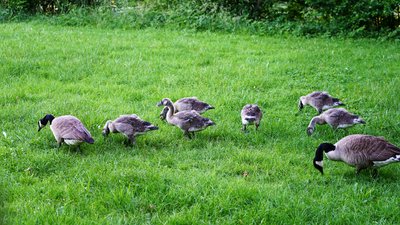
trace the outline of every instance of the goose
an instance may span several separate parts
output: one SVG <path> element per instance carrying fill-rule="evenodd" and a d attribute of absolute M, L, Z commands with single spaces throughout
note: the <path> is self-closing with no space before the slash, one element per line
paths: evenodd
<path fill-rule="evenodd" d="M 342 128 L 346 128 L 354 125 L 355 124 L 365 124 L 366 122 L 357 115 L 355 115 L 347 111 L 346 109 L 342 108 L 333 108 L 323 112 L 323 113 L 318 116 L 313 117 L 308 126 L 307 130 L 307 134 L 310 135 L 314 132 L 316 124 L 328 124 L 334 129 Z"/>
<path fill-rule="evenodd" d="M 391 163 L 400 162 L 400 149 L 387 141 L 382 137 L 378 137 L 369 135 L 356 134 L 354 135 L 350 135 L 343 138 L 334 144 L 328 143 L 324 143 L 320 144 L 316 151 L 314 160 L 313 161 L 314 167 L 320 171 L 323 175 L 323 151 L 328 159 L 335 161 L 342 161 L 351 166 L 356 168 L 356 172 L 358 175 L 361 170 L 369 168 L 373 168 L 373 175 L 377 175 L 377 168 L 387 165 Z"/>
<path fill-rule="evenodd" d="M 303 110 L 302 109 L 305 105 L 309 105 L 315 108 L 318 112 L 321 115 L 322 111 L 337 106 L 344 105 L 338 98 L 334 98 L 327 93 L 327 92 L 316 91 L 314 92 L 309 94 L 305 96 L 301 96 L 299 102 L 299 110 Z"/>
<path fill-rule="evenodd" d="M 38 132 L 50 122 L 50 128 L 58 144 L 59 148 L 63 142 L 68 145 L 76 145 L 79 151 L 80 144 L 84 142 L 91 144 L 93 144 L 94 140 L 89 132 L 82 123 L 79 119 L 74 116 L 70 115 L 66 115 L 57 117 L 55 117 L 51 114 L 47 114 L 46 116 L 38 121 Z"/>
<path fill-rule="evenodd" d="M 254 124 L 256 128 L 257 131 L 259 126 L 262 118 L 262 112 L 258 106 L 259 105 L 253 104 L 246 104 L 241 111 L 242 129 L 244 131 L 246 131 L 246 126 L 249 125 Z"/>
<path fill-rule="evenodd" d="M 135 137 L 139 135 L 145 134 L 146 132 L 154 130 L 158 130 L 159 128 L 146 121 L 143 120 L 135 114 L 130 114 L 132 115 L 122 115 L 115 119 L 114 121 L 110 120 L 107 121 L 103 129 L 102 133 L 104 137 L 107 137 L 110 132 L 115 133 L 121 133 L 125 135 L 128 139 L 131 145 L 135 144 Z"/>
<path fill-rule="evenodd" d="M 200 100 L 195 97 L 186 97 L 178 100 L 173 104 L 175 109 L 175 113 L 181 111 L 189 111 L 194 110 L 201 114 L 207 111 L 207 110 L 214 109 L 214 107 Z M 160 114 L 160 119 L 165 121 L 168 110 L 168 107 L 164 107 Z"/>
<path fill-rule="evenodd" d="M 179 127 L 184 133 L 184 135 L 190 139 L 192 134 L 193 137 L 195 132 L 203 130 L 209 126 L 215 125 L 215 123 L 209 119 L 201 116 L 198 112 L 194 110 L 188 111 L 181 111 L 174 114 L 175 110 L 174 105 L 169 98 L 165 98 L 156 105 L 158 106 L 164 106 L 168 107 L 168 111 L 166 115 L 166 119 L 169 124 Z"/>

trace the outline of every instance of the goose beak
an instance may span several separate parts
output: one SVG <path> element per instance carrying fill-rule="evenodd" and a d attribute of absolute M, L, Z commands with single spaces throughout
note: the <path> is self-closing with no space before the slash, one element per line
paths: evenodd
<path fill-rule="evenodd" d="M 367 123 L 363 120 L 360 120 L 361 125 L 362 124 L 366 124 Z"/>
<path fill-rule="evenodd" d="M 155 105 L 158 107 L 163 105 L 162 102 L 159 102 Z"/>
<path fill-rule="evenodd" d="M 42 129 L 39 125 L 38 130 L 38 132 Z"/>

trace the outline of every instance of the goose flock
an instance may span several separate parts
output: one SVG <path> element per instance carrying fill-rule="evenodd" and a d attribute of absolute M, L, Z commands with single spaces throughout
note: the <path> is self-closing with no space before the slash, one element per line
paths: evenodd
<path fill-rule="evenodd" d="M 364 169 L 373 169 L 373 176 L 377 176 L 377 168 L 396 162 L 400 162 L 400 148 L 390 143 L 382 137 L 367 135 L 355 134 L 346 136 L 334 144 L 330 143 L 321 143 L 316 150 L 313 162 L 314 167 L 323 174 L 323 158 L 324 152 L 328 159 L 335 161 L 341 161 L 355 168 L 357 174 Z M 212 120 L 201 115 L 207 111 L 215 107 L 194 97 L 180 98 L 174 103 L 170 98 L 164 98 L 156 106 L 165 106 L 160 114 L 160 119 L 165 120 L 169 124 L 177 127 L 181 129 L 185 137 L 189 138 L 193 138 L 195 133 L 215 125 Z M 342 108 L 334 108 L 335 106 L 345 106 L 338 98 L 334 98 L 326 92 L 316 91 L 305 96 L 301 96 L 298 105 L 301 111 L 307 104 L 318 111 L 319 115 L 312 118 L 306 130 L 307 135 L 312 135 L 317 124 L 321 125 L 326 124 L 330 125 L 334 130 L 341 128 L 346 128 L 358 124 L 365 124 L 366 122 L 357 115 L 353 114 Z M 89 132 L 78 118 L 70 115 L 55 117 L 48 113 L 47 115 L 38 121 L 38 132 L 49 123 L 50 127 L 59 147 L 64 143 L 68 145 L 72 145 L 77 146 L 78 150 L 82 143 L 94 144 L 94 140 Z M 121 133 L 127 137 L 127 144 L 135 145 L 136 136 L 142 135 L 149 131 L 158 130 L 159 128 L 149 122 L 143 120 L 135 114 L 129 115 L 122 115 L 115 119 L 107 121 L 102 131 L 103 136 L 106 137 L 111 133 Z M 247 125 L 255 125 L 255 130 L 257 131 L 263 115 L 260 107 L 255 104 L 246 104 L 241 111 L 242 132 L 246 132 Z"/>

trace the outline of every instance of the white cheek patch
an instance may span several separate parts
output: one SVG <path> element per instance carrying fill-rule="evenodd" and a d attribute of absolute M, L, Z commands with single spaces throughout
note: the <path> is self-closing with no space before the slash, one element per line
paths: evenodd
<path fill-rule="evenodd" d="M 319 167 L 323 167 L 323 161 L 315 161 L 315 164 L 321 166 Z"/>

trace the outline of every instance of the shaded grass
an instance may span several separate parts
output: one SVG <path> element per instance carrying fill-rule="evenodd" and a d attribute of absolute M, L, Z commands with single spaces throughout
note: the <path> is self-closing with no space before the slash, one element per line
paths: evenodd
<path fill-rule="evenodd" d="M 399 186 L 396 180 L 399 168 L 393 165 L 381 169 L 379 178 L 373 180 L 367 171 L 356 177 L 352 168 L 340 163 L 326 162 L 326 175 L 321 177 L 311 164 L 316 146 L 321 142 L 335 142 L 347 134 L 360 133 L 384 136 L 393 143 L 399 145 L 399 82 L 399 43 L 358 40 L 284 38 L 172 31 L 165 29 L 151 29 L 130 31 L 46 26 L 29 23 L 1 24 L 0 62 L 1 86 L 3 91 L 0 96 L 2 129 L 7 135 L 0 135 L 0 171 L 2 179 L 0 183 L 0 221 L 6 224 L 54 223 L 59 224 L 164 224 L 276 224 L 321 223 L 342 224 L 355 222 L 385 224 L 396 223 L 397 201 L 395 197 Z M 349 111 L 360 114 L 368 124 L 334 132 L 328 126 L 318 126 L 313 137 L 306 137 L 306 127 L 316 111 L 308 106 L 299 113 L 296 105 L 299 97 L 315 90 L 325 90 L 342 99 Z M 197 134 L 194 140 L 186 140 L 179 129 L 170 126 L 158 120 L 160 108 L 154 107 L 164 96 L 175 100 L 185 96 L 196 96 L 217 108 L 206 113 L 217 125 Z M 82 146 L 83 153 L 79 154 L 66 145 L 57 150 L 50 128 L 37 133 L 37 120 L 47 113 L 58 115 L 72 114 L 80 118 L 93 135 L 97 143 Z M 102 138 L 101 129 L 106 121 L 127 113 L 136 113 L 142 118 L 158 125 L 161 129 L 138 138 L 136 147 L 128 148 L 123 145 L 124 138 L 120 135 L 112 135 L 107 139 Z M 239 113 L 245 103 L 258 103 L 265 115 L 258 133 L 251 126 L 248 134 L 242 134 Z"/>

